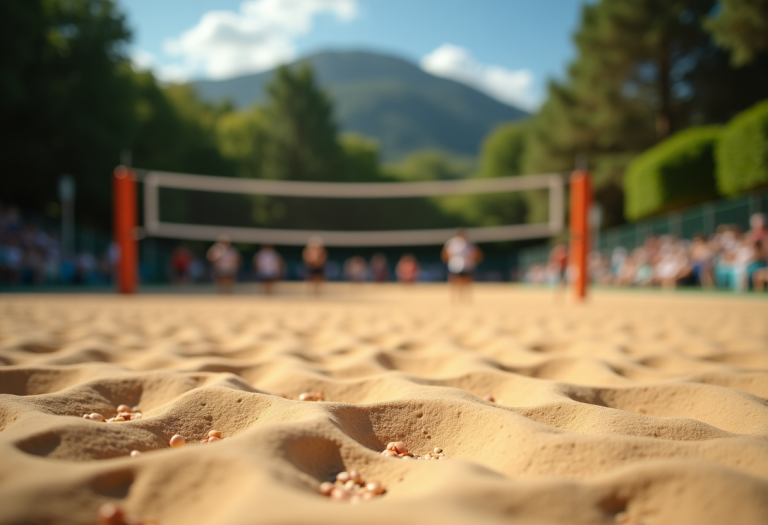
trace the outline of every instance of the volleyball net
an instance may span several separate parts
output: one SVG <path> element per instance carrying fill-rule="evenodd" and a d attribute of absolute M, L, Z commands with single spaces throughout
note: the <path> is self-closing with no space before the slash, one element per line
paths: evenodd
<path fill-rule="evenodd" d="M 549 174 L 481 179 L 417 182 L 377 182 L 366 183 L 308 182 L 233 178 L 150 171 L 144 171 L 142 177 L 144 184 L 144 230 L 150 236 L 190 240 L 211 241 L 225 235 L 235 242 L 286 245 L 304 245 L 310 237 L 320 237 L 327 246 L 344 247 L 369 247 L 435 245 L 443 244 L 458 227 L 464 228 L 474 242 L 494 242 L 549 237 L 559 234 L 564 229 L 564 177 L 559 174 Z M 538 219 L 530 223 L 532 200 L 539 203 Z"/>

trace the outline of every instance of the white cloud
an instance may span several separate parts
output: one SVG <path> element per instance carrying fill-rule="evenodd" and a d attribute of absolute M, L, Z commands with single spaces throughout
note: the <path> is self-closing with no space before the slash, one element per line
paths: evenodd
<path fill-rule="evenodd" d="M 421 68 L 434 75 L 452 79 L 469 85 L 500 101 L 528 110 L 535 110 L 538 105 L 531 92 L 533 85 L 533 73 L 528 69 L 510 70 L 500 66 L 480 64 L 465 48 L 445 43 L 421 59 Z"/>
<path fill-rule="evenodd" d="M 146 71 L 151 70 L 160 81 L 170 83 L 183 83 L 189 80 L 188 70 L 182 65 L 174 64 L 160 65 L 156 56 L 151 53 L 141 49 L 133 49 L 130 53 L 130 58 L 133 68 L 137 71 Z"/>
<path fill-rule="evenodd" d="M 134 69 L 138 71 L 144 71 L 152 69 L 156 64 L 156 58 L 152 53 L 139 49 L 135 49 L 130 52 L 130 59 Z"/>
<path fill-rule="evenodd" d="M 224 78 L 240 74 L 264 70 L 293 59 L 296 55 L 295 38 L 310 31 L 315 16 L 327 12 L 342 21 L 349 21 L 357 15 L 357 0 L 247 0 L 242 3 L 238 12 L 228 11 L 211 11 L 204 14 L 197 25 L 186 31 L 176 39 L 170 39 L 165 42 L 165 53 L 181 58 L 184 71 L 190 76 L 201 73 L 210 78 Z"/>

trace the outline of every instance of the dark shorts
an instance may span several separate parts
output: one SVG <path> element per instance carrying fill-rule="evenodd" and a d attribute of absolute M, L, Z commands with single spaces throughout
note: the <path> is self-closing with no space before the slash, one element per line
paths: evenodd
<path fill-rule="evenodd" d="M 307 267 L 306 270 L 306 277 L 308 278 L 319 277 L 323 277 L 324 275 L 324 268 L 322 267 Z"/>
<path fill-rule="evenodd" d="M 449 272 L 451 276 L 468 277 L 474 276 L 472 271 L 461 271 L 459 272 Z"/>

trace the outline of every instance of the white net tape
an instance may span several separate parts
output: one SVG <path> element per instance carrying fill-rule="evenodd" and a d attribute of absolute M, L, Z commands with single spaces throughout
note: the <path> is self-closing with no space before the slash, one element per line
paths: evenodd
<path fill-rule="evenodd" d="M 553 236 L 561 232 L 564 225 L 563 176 L 552 174 L 453 181 L 410 182 L 396 183 L 327 183 L 228 178 L 150 171 L 144 176 L 144 229 L 151 236 L 211 241 L 224 234 L 236 242 L 302 245 L 312 236 L 319 236 L 327 246 L 396 246 L 441 244 L 453 234 L 454 229 L 391 230 L 362 231 L 271 229 L 172 223 L 159 221 L 159 187 L 213 192 L 275 196 L 354 199 L 400 197 L 427 197 L 445 195 L 482 194 L 541 189 L 549 189 L 549 220 L 545 223 L 466 228 L 470 238 L 477 242 L 503 241 Z"/>

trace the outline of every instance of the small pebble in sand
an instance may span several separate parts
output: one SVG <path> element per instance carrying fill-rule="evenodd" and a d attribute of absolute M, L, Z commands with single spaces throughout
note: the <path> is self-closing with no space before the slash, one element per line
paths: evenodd
<path fill-rule="evenodd" d="M 320 494 L 327 496 L 334 500 L 347 501 L 354 504 L 371 499 L 386 492 L 383 487 L 378 481 L 370 481 L 366 483 L 358 471 L 352 471 L 348 472 L 344 471 L 337 474 L 335 483 L 325 482 L 321 483 L 319 489 Z"/>
<path fill-rule="evenodd" d="M 315 401 L 317 402 L 324 401 L 324 396 L 323 392 L 319 392 L 313 393 L 305 392 L 299 395 L 299 401 Z"/>
<path fill-rule="evenodd" d="M 131 457 L 139 457 L 141 454 L 141 452 L 137 450 L 132 450 L 130 454 Z"/>
<path fill-rule="evenodd" d="M 434 448 L 434 450 L 424 455 L 415 454 L 409 451 L 406 443 L 400 441 L 398 442 L 392 442 L 388 443 L 387 448 L 381 454 L 388 457 L 398 457 L 402 459 L 434 460 L 444 459 L 443 449 L 439 447 Z"/>
<path fill-rule="evenodd" d="M 614 519 L 616 523 L 623 525 L 643 525 L 644 522 L 638 518 L 633 518 L 629 516 L 626 512 L 620 512 L 615 515 Z"/>
<path fill-rule="evenodd" d="M 176 435 L 172 436 L 169 443 L 172 448 L 178 448 L 184 446 L 185 442 L 185 438 L 178 434 L 174 434 Z"/>
<path fill-rule="evenodd" d="M 222 432 L 221 432 L 217 430 L 212 430 L 208 432 L 208 437 L 214 437 L 220 439 L 222 438 Z"/>
<path fill-rule="evenodd" d="M 104 416 L 100 414 L 96 413 L 92 413 L 87 417 L 91 420 L 100 422 L 104 422 L 105 420 Z"/>
<path fill-rule="evenodd" d="M 345 471 L 338 473 L 335 480 L 341 483 L 345 483 L 350 480 L 350 476 L 348 472 Z"/>
<path fill-rule="evenodd" d="M 371 481 L 366 484 L 366 489 L 370 492 L 374 494 L 380 494 L 384 492 L 384 489 L 382 485 L 377 481 Z"/>
<path fill-rule="evenodd" d="M 215 437 L 216 436 L 212 436 L 207 439 L 207 443 L 212 443 L 216 442 L 221 441 L 221 438 Z"/>
<path fill-rule="evenodd" d="M 117 407 L 117 416 L 110 418 L 104 418 L 99 414 L 95 414 L 101 417 L 103 419 L 94 419 L 92 414 L 84 414 L 83 418 L 92 419 L 99 421 L 106 421 L 107 423 L 128 421 L 142 419 L 142 414 L 137 407 L 130 408 L 128 405 L 122 404 Z"/>
<path fill-rule="evenodd" d="M 125 523 L 125 514 L 119 507 L 110 503 L 102 505 L 99 511 L 99 525 L 121 525 Z"/>
<path fill-rule="evenodd" d="M 483 399 L 491 403 L 495 403 L 495 401 L 494 397 L 490 395 L 485 395 Z"/>
<path fill-rule="evenodd" d="M 124 511 L 118 506 L 112 503 L 105 503 L 100 509 L 98 513 L 98 525 L 156 525 L 156 522 L 152 520 L 146 520 L 136 521 L 127 519 Z"/>

